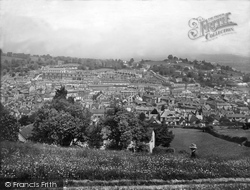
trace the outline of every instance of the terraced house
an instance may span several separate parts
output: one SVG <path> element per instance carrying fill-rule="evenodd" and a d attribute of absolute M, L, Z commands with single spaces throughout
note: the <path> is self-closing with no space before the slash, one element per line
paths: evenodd
<path fill-rule="evenodd" d="M 42 73 L 43 79 L 58 79 L 75 80 L 82 80 L 91 79 L 91 82 L 97 75 L 97 73 L 93 71 L 87 70 L 89 71 L 83 70 L 79 70 L 75 67 L 71 67 L 65 66 L 64 65 L 60 67 L 50 67 L 42 68 Z M 69 65 L 71 64 L 66 64 Z"/>

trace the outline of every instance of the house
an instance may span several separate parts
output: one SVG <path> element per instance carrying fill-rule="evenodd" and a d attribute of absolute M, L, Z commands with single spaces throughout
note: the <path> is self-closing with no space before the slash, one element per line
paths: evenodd
<path fill-rule="evenodd" d="M 146 94 L 144 95 L 143 95 L 142 99 L 143 97 L 143 101 L 150 103 L 156 103 L 156 97 L 154 95 Z"/>
<path fill-rule="evenodd" d="M 136 105 L 145 105 L 147 103 L 138 99 L 135 99 L 134 102 Z"/>
<path fill-rule="evenodd" d="M 199 110 L 198 108 L 195 112 L 195 116 L 200 120 L 203 120 L 203 111 L 201 107 Z"/>
<path fill-rule="evenodd" d="M 195 116 L 196 115 L 190 114 L 188 118 L 189 123 L 194 124 L 198 121 L 200 120 Z"/>
<path fill-rule="evenodd" d="M 91 109 L 90 112 L 91 112 L 93 117 L 103 117 L 105 114 L 105 109 Z"/>
<path fill-rule="evenodd" d="M 230 104 L 226 102 L 217 102 L 217 109 L 223 109 L 228 110 L 232 108 L 231 104 Z"/>
<path fill-rule="evenodd" d="M 249 123 L 250 123 L 250 115 L 246 115 L 245 118 L 246 118 L 246 122 Z"/>
<path fill-rule="evenodd" d="M 180 118 L 181 118 L 178 113 L 177 113 L 174 111 L 170 111 L 169 109 L 165 109 L 160 115 L 160 120 L 161 122 L 165 122 L 167 124 L 173 124 L 175 125 L 180 124 Z"/>
<path fill-rule="evenodd" d="M 136 107 L 135 108 L 136 112 L 140 113 L 144 113 L 147 117 L 149 117 L 149 113 L 155 108 L 151 107 L 148 107 L 138 106 Z"/>
<path fill-rule="evenodd" d="M 153 118 L 152 117 L 156 119 L 159 114 L 158 110 L 156 109 L 152 109 L 154 110 L 150 112 L 149 117 L 149 118 Z"/>
<path fill-rule="evenodd" d="M 175 105 L 175 98 L 167 96 L 163 96 L 162 98 L 161 96 L 161 101 L 166 103 L 171 106 Z"/>
<path fill-rule="evenodd" d="M 249 108 L 245 106 L 246 107 L 239 107 L 237 108 L 241 114 L 249 114 Z"/>
<path fill-rule="evenodd" d="M 232 122 L 233 121 L 239 121 L 240 122 L 244 120 L 245 118 L 246 117 L 242 114 L 229 114 L 225 116 Z"/>
<path fill-rule="evenodd" d="M 23 142 L 27 142 L 28 140 L 28 138 L 32 136 L 33 124 L 29 124 L 31 125 L 23 126 L 25 127 L 21 128 L 18 134 L 18 137 L 19 141 Z"/>

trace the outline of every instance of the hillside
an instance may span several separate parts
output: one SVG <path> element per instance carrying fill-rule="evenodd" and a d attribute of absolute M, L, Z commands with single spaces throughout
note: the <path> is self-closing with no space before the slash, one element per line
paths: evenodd
<path fill-rule="evenodd" d="M 215 62 L 221 65 L 223 65 L 233 67 L 243 72 L 245 72 L 250 73 L 250 57 L 245 57 L 236 55 L 228 54 L 200 54 L 198 55 L 190 55 L 188 57 L 187 55 L 188 59 L 192 60 L 196 59 L 197 60 L 205 60 L 211 62 Z"/>
<path fill-rule="evenodd" d="M 172 143 L 171 142 L 171 147 L 175 148 L 177 152 L 183 150 L 190 152 L 189 147 L 190 143 L 195 143 L 198 147 L 198 155 L 201 157 L 205 157 L 213 155 L 215 156 L 222 157 L 239 157 L 249 156 L 250 154 L 250 149 L 247 147 L 240 146 L 236 143 L 226 141 L 215 137 L 207 133 L 205 133 L 199 130 L 191 129 L 184 129 L 176 128 L 174 129 L 170 129 L 174 132 L 175 136 L 175 137 Z"/>

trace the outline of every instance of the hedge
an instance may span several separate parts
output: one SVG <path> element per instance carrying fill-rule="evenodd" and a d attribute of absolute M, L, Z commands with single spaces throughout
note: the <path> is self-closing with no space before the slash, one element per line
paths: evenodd
<path fill-rule="evenodd" d="M 214 131 L 212 127 L 210 126 L 211 127 L 207 127 L 206 126 L 205 131 L 212 135 L 221 139 L 236 143 L 240 144 L 244 144 L 245 146 L 250 147 L 250 141 L 247 141 L 249 140 L 245 137 L 234 137 L 218 133 L 219 132 Z"/>

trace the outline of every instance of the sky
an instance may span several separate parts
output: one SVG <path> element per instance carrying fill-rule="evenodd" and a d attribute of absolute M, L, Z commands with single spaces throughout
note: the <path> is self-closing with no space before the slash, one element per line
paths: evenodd
<path fill-rule="evenodd" d="M 233 54 L 245 56 L 250 56 L 250 1 L 246 0 L 222 1 L 205 0 L 195 1 L 190 0 L 186 1 L 177 0 L 151 1 L 113 1 L 109 0 L 89 1 L 29 0 L 1 0 L 0 5 L 0 46 L 4 52 L 10 52 L 36 54 L 42 55 L 47 54 L 54 56 L 66 56 L 86 58 L 115 59 L 164 59 L 170 54 L 178 56 L 193 54 Z M 216 40 L 207 41 L 203 38 L 192 40 L 188 37 L 188 33 L 191 28 L 188 24 L 190 19 L 200 17 L 206 19 L 224 13 L 231 12 L 230 21 L 237 23 L 237 26 L 233 26 L 235 32 L 231 34 L 220 36 Z"/>

